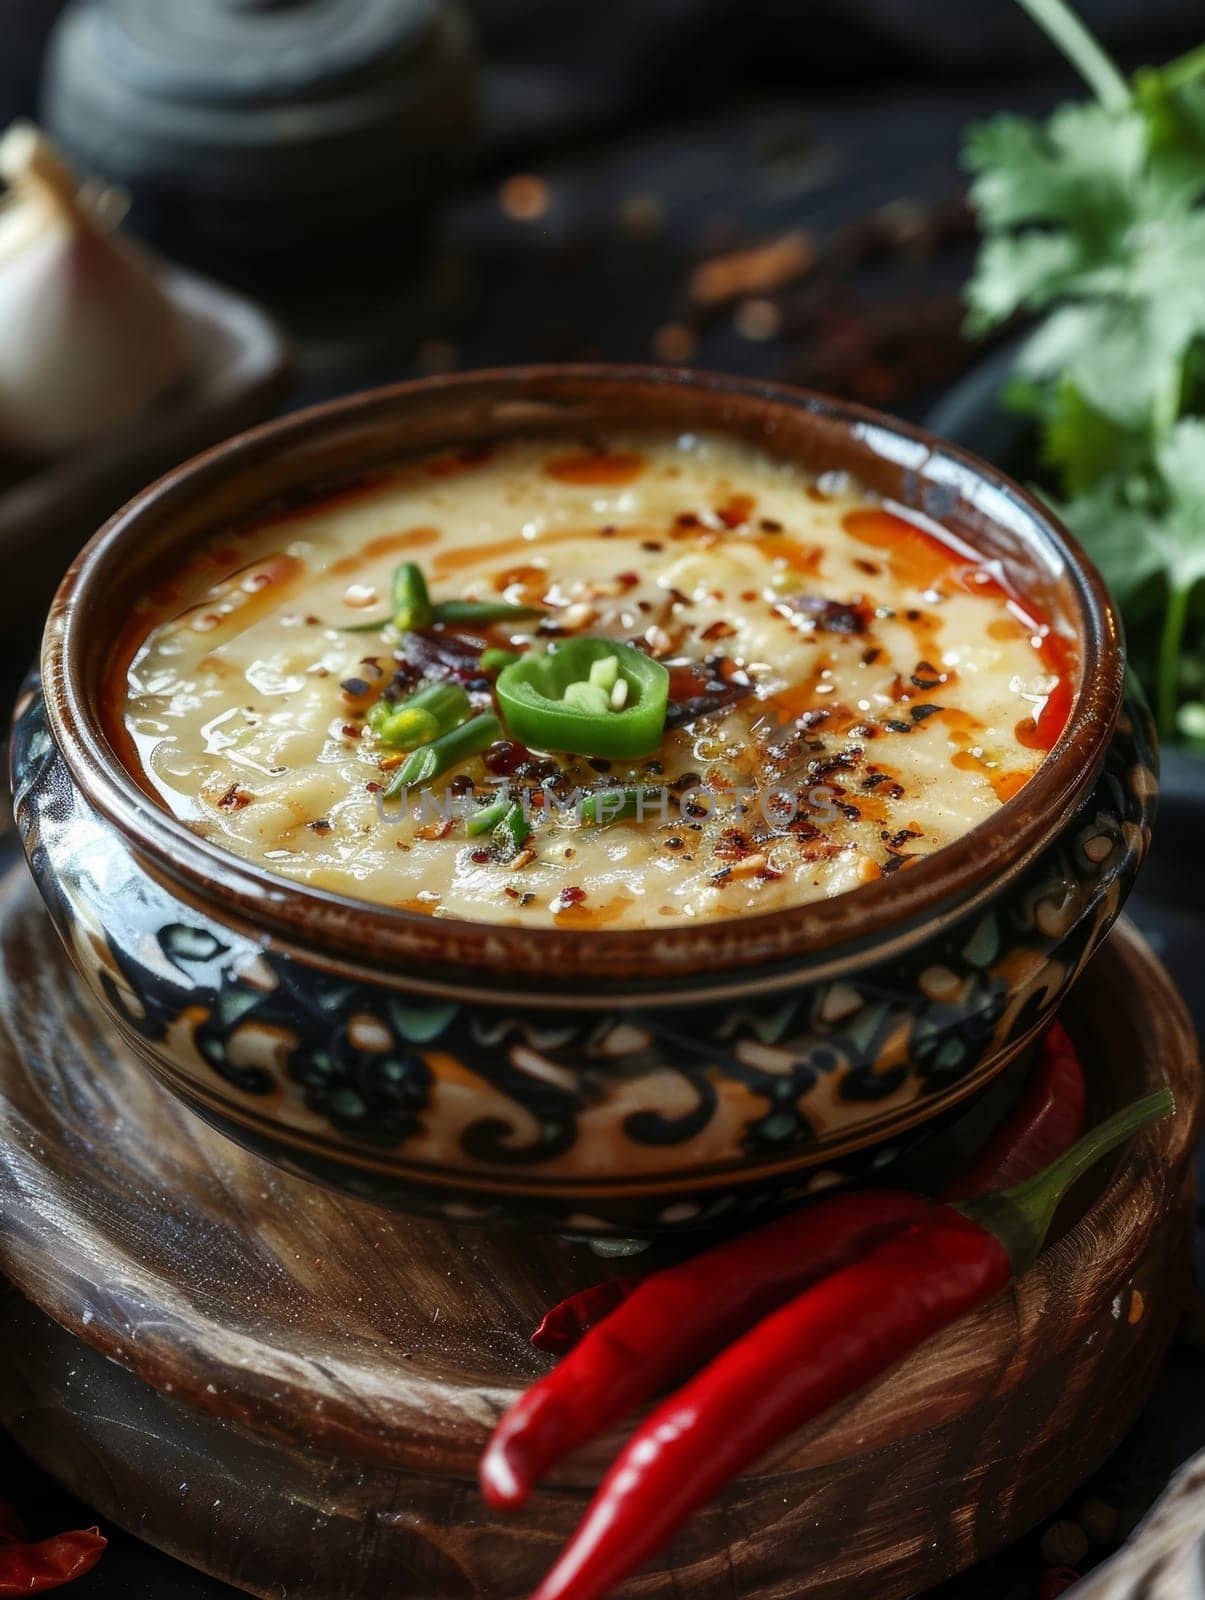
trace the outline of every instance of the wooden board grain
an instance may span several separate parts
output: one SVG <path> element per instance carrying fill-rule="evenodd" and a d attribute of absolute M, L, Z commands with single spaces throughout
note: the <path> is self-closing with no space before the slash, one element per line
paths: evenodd
<path fill-rule="evenodd" d="M 390 1215 L 278 1172 L 211 1131 L 161 1089 L 93 1015 L 21 871 L 0 887 L 0 1267 L 16 1288 L 0 1298 L 0 1417 L 33 1456 L 106 1515 L 185 1560 L 257 1595 L 312 1600 L 516 1599 L 529 1591 L 576 1521 L 621 1432 L 572 1457 L 520 1515 L 490 1515 L 473 1487 L 474 1460 L 499 1412 L 546 1363 L 526 1337 L 547 1302 L 614 1269 L 583 1246 L 547 1237 L 457 1229 Z M 1070 1025 L 1092 1060 L 1098 1109 L 1165 1080 L 1178 1092 L 1179 1114 L 1129 1149 L 1078 1201 L 1082 1214 L 1015 1288 L 779 1449 L 705 1511 L 630 1592 L 647 1598 L 889 1600 L 927 1586 L 1008 1542 L 1059 1502 L 1116 1444 L 1148 1394 L 1185 1297 L 1197 1072 L 1192 1032 L 1169 981 L 1135 933 L 1122 927 L 1089 970 L 1077 992 Z"/>

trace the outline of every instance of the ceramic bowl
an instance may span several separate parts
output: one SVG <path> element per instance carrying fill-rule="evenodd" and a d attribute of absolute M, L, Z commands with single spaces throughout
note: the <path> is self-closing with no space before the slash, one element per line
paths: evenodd
<path fill-rule="evenodd" d="M 41 680 L 22 697 L 13 742 L 16 813 L 34 875 L 79 969 L 130 1046 L 203 1116 L 286 1166 L 393 1206 L 482 1221 L 529 1220 L 580 1233 L 643 1233 L 716 1224 L 882 1166 L 1016 1059 L 1049 1017 L 1117 915 L 1146 849 L 1156 787 L 1148 719 L 1126 696 L 1119 623 L 1097 573 L 1046 510 L 993 468 L 913 427 L 812 394 L 729 378 L 628 368 L 545 367 L 433 379 L 343 399 L 243 435 L 183 466 L 130 502 L 83 551 L 59 589 L 45 633 Z M 1070 719 L 1057 745 L 1021 792 L 963 838 L 908 871 L 828 901 L 737 919 L 657 930 L 514 929 L 423 916 L 342 898 L 281 879 L 196 837 L 151 800 L 125 768 L 107 728 L 102 690 L 119 632 L 136 599 L 208 530 L 411 454 L 535 432 L 562 434 L 639 427 L 726 431 L 814 471 L 835 469 L 943 524 L 1005 568 L 1012 581 L 1076 634 L 1083 668 Z"/>

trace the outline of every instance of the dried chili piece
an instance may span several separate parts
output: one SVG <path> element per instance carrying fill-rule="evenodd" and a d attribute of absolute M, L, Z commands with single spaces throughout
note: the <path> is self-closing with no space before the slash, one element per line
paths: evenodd
<path fill-rule="evenodd" d="M 0 1516 L 0 1597 L 22 1597 L 45 1593 L 61 1587 L 84 1575 L 94 1567 L 107 1546 L 107 1541 L 97 1528 L 67 1532 L 34 1543 L 12 1535 L 11 1529 L 20 1527 L 6 1506 Z"/>

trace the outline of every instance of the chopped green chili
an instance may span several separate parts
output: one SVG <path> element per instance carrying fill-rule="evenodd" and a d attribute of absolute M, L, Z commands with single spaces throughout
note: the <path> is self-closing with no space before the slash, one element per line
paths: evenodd
<path fill-rule="evenodd" d="M 496 847 L 504 858 L 510 858 L 517 854 L 525 842 L 531 831 L 530 823 L 521 804 L 516 801 L 508 805 L 502 817 L 493 830 L 492 836 Z"/>
<path fill-rule="evenodd" d="M 500 737 L 501 727 L 498 718 L 491 713 L 482 713 L 411 753 L 405 763 L 397 769 L 385 793 L 385 799 L 393 798 L 409 787 L 425 783 L 483 750 Z"/>
<path fill-rule="evenodd" d="M 466 831 L 471 838 L 493 830 L 503 819 L 511 802 L 506 796 L 501 796 L 471 813 L 466 820 Z"/>
<path fill-rule="evenodd" d="M 450 600 L 436 603 L 433 608 L 433 621 L 446 623 L 488 625 L 493 623 L 523 620 L 545 615 L 546 607 L 527 604 L 516 604 L 500 601 Z"/>
<path fill-rule="evenodd" d="M 392 582 L 392 607 L 391 624 L 400 632 L 427 626 L 433 619 L 433 609 L 423 572 L 415 562 L 404 562 L 396 568 Z"/>
<path fill-rule="evenodd" d="M 391 624 L 391 617 L 375 618 L 368 622 L 357 624 L 336 624 L 340 632 L 359 633 L 381 632 Z"/>
<path fill-rule="evenodd" d="M 500 600 L 454 600 L 432 603 L 423 573 L 416 563 L 406 562 L 396 567 L 392 581 L 392 611 L 390 616 L 343 627 L 345 632 L 366 632 L 381 631 L 391 626 L 400 632 L 426 627 L 432 623 L 479 625 L 486 626 L 501 622 L 515 622 L 545 615 L 546 607 L 532 604 L 515 604 Z"/>
<path fill-rule="evenodd" d="M 394 572 L 391 584 L 392 613 L 388 616 L 357 624 L 341 626 L 341 631 L 355 633 L 380 632 L 391 626 L 401 632 L 428 626 L 434 618 L 434 611 L 423 573 L 416 563 L 407 562 L 399 565 Z"/>
<path fill-rule="evenodd" d="M 378 702 L 369 710 L 367 721 L 370 728 L 384 744 L 398 750 L 412 750 L 450 731 L 468 715 L 470 708 L 469 696 L 461 686 L 449 683 L 438 683 L 424 687 L 402 703 Z"/>
<path fill-rule="evenodd" d="M 480 658 L 480 667 L 482 672 L 488 676 L 494 676 L 510 664 L 520 658 L 518 653 L 500 648 L 491 648 L 484 651 Z"/>
<path fill-rule="evenodd" d="M 584 824 L 603 825 L 640 816 L 645 805 L 652 805 L 660 799 L 660 791 L 654 788 L 639 789 L 630 788 L 621 790 L 605 790 L 588 797 L 582 802 L 581 817 Z"/>
<path fill-rule="evenodd" d="M 660 746 L 666 715 L 670 675 L 664 666 L 633 646 L 610 639 L 579 637 L 559 641 L 546 649 L 530 650 L 500 672 L 496 685 L 498 700 L 513 737 L 541 749 L 599 757 L 636 757 L 652 753 Z"/>

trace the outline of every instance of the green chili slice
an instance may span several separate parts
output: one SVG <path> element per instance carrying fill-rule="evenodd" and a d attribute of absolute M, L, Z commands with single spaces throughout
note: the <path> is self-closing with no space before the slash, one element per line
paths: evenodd
<path fill-rule="evenodd" d="M 495 623 L 529 619 L 546 614 L 546 608 L 537 605 L 517 604 L 501 601 L 451 600 L 436 603 L 433 607 L 433 620 L 441 623 L 487 625 Z"/>
<path fill-rule="evenodd" d="M 515 604 L 504 601 L 452 600 L 432 603 L 424 576 L 417 564 L 407 561 L 396 568 L 392 581 L 392 612 L 390 616 L 358 624 L 342 626 L 341 632 L 366 632 L 381 631 L 390 626 L 401 632 L 425 627 L 433 623 L 486 626 L 503 622 L 516 622 L 546 615 L 546 607 L 530 604 Z"/>
<path fill-rule="evenodd" d="M 546 649 L 529 651 L 501 671 L 495 688 L 510 734 L 524 743 L 545 750 L 601 757 L 637 757 L 653 753 L 661 743 L 667 710 L 669 674 L 664 666 L 634 647 L 618 641 L 592 637 L 578 637 L 557 642 Z"/>
<path fill-rule="evenodd" d="M 516 801 L 508 805 L 501 819 L 493 829 L 492 835 L 495 846 L 504 860 L 516 856 L 531 832 L 530 824 L 520 803 Z"/>
<path fill-rule="evenodd" d="M 381 632 L 391 624 L 391 617 L 385 617 L 359 624 L 335 624 L 339 631 L 351 633 L 358 633 Z"/>
<path fill-rule="evenodd" d="M 416 563 L 404 562 L 395 569 L 391 584 L 391 600 L 392 610 L 389 616 L 358 624 L 341 626 L 341 631 L 356 633 L 379 631 L 391 626 L 401 632 L 428 626 L 434 620 L 434 610 L 423 573 Z"/>
<path fill-rule="evenodd" d="M 461 686 L 448 683 L 437 683 L 423 688 L 403 702 L 395 704 L 383 700 L 376 703 L 366 716 L 369 727 L 383 743 L 394 749 L 406 751 L 415 749 L 450 731 L 467 716 L 470 710 L 469 696 Z"/>
<path fill-rule="evenodd" d="M 493 830 L 503 819 L 511 803 L 506 796 L 502 796 L 472 812 L 466 819 L 466 832 L 471 838 Z"/>
<path fill-rule="evenodd" d="M 486 748 L 501 736 L 501 727 L 498 718 L 491 713 L 482 713 L 411 753 L 406 761 L 398 768 L 385 792 L 385 798 L 393 798 L 407 788 L 428 782 Z"/>
<path fill-rule="evenodd" d="M 646 806 L 651 806 L 659 801 L 662 792 L 654 788 L 640 789 L 628 788 L 620 790 L 605 790 L 587 797 L 581 804 L 581 817 L 583 822 L 592 825 L 606 825 L 614 821 L 631 819 L 640 816 Z"/>
<path fill-rule="evenodd" d="M 480 659 L 480 667 L 482 672 L 488 676 L 495 676 L 507 666 L 520 658 L 519 653 L 500 648 L 490 648 L 483 652 Z"/>
<path fill-rule="evenodd" d="M 400 632 L 427 626 L 433 619 L 433 609 L 425 579 L 419 566 L 413 562 L 404 562 L 398 566 L 393 575 L 391 599 L 392 605 L 391 623 Z"/>

